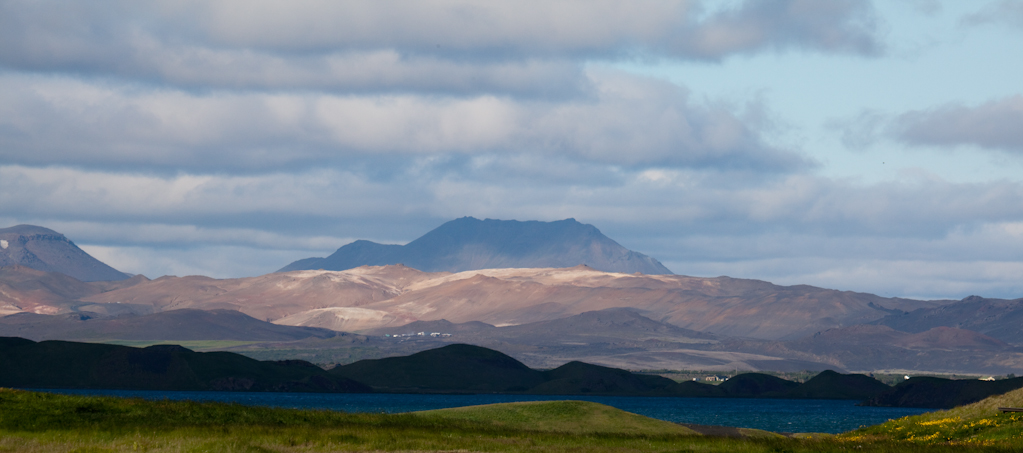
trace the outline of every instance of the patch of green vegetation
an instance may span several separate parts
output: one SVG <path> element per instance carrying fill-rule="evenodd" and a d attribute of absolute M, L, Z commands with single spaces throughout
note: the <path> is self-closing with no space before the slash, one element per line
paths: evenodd
<path fill-rule="evenodd" d="M 1001 395 L 990 397 L 979 402 L 942 411 L 938 411 L 899 419 L 836 436 L 840 441 L 883 440 L 892 440 L 910 443 L 929 444 L 974 445 L 987 446 L 1014 445 L 1017 449 L 1023 447 L 1023 413 L 1017 412 L 1002 413 L 998 407 L 1023 407 L 1023 388 Z"/>
<path fill-rule="evenodd" d="M 500 406 L 409 414 L 375 414 L 251 407 L 234 404 L 163 401 L 52 394 L 0 389 L 0 451 L 35 452 L 197 452 L 202 451 L 235 452 L 439 451 L 632 453 L 637 452 L 733 452 L 742 453 L 848 451 L 869 452 L 975 452 L 1018 451 L 1020 443 L 1012 437 L 982 445 L 969 443 L 941 444 L 899 441 L 880 437 L 804 436 L 794 439 L 768 435 L 734 439 L 693 435 L 665 427 L 664 423 L 648 423 L 632 414 L 569 402 L 552 402 L 545 405 L 505 408 Z M 602 426 L 596 429 L 571 421 L 578 415 Z"/>
<path fill-rule="evenodd" d="M 482 423 L 490 423 L 497 426 L 519 430 L 529 430 L 581 434 L 595 434 L 670 435 L 696 435 L 695 431 L 676 424 L 622 411 L 602 404 L 582 401 L 542 401 L 495 404 L 454 408 L 419 412 L 417 414 L 425 417 L 446 419 L 465 420 Z"/>

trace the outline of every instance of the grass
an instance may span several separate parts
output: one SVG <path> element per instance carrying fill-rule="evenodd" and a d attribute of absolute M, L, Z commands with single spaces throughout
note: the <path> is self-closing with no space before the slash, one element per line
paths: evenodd
<path fill-rule="evenodd" d="M 1023 407 L 1023 389 L 1018 389 L 1005 394 L 991 397 L 979 402 L 942 411 L 937 411 L 890 421 L 882 424 L 839 435 L 838 439 L 846 441 L 881 440 L 920 444 L 978 445 L 987 446 L 1012 445 L 1023 451 L 1023 413 L 1002 413 L 997 407 Z"/>
<path fill-rule="evenodd" d="M 696 432 L 683 426 L 622 411 L 602 404 L 580 401 L 559 401 L 557 402 L 524 402 L 495 404 L 425 411 L 416 414 L 430 419 L 469 421 L 487 424 L 507 429 L 580 434 L 612 434 L 669 436 L 674 435 L 696 435 Z"/>
<path fill-rule="evenodd" d="M 119 452 L 138 451 L 161 452 L 300 452 L 375 451 L 610 452 L 813 452 L 825 451 L 914 452 L 1018 451 L 1023 445 L 1013 440 L 983 444 L 933 444 L 878 437 L 820 436 L 797 439 L 770 437 L 736 439 L 699 436 L 684 428 L 593 403 L 561 402 L 516 403 L 405 414 L 359 414 L 317 410 L 295 410 L 245 406 L 234 404 L 163 401 L 41 393 L 0 389 L 0 451 L 35 452 Z"/>

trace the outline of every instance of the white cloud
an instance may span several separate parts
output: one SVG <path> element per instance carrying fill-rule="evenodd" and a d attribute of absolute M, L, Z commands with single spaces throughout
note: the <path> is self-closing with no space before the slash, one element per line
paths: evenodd
<path fill-rule="evenodd" d="M 908 112 L 897 116 L 891 133 L 903 142 L 919 145 L 944 146 L 975 145 L 983 148 L 996 149 L 1013 152 L 1023 152 L 1023 101 L 1023 95 L 1015 95 L 974 106 L 952 104 L 931 109 Z"/>
<path fill-rule="evenodd" d="M 829 52 L 871 54 L 880 49 L 871 3 L 859 0 L 818 0 L 746 1 L 739 4 L 713 4 L 693 0 L 621 2 L 600 0 L 552 2 L 478 2 L 445 0 L 416 2 L 366 1 L 344 2 L 300 1 L 283 3 L 258 1 L 174 2 L 140 3 L 115 0 L 73 4 L 54 2 L 0 4 L 0 65 L 19 70 L 101 75 L 189 87 L 230 89 L 371 91 L 492 92 L 549 96 L 578 91 L 578 62 L 591 59 L 656 58 L 719 60 L 730 55 L 789 49 L 807 49 Z"/>
<path fill-rule="evenodd" d="M 716 167 L 758 167 L 765 170 L 784 171 L 808 165 L 800 155 L 769 146 L 726 105 L 692 101 L 685 90 L 671 84 L 600 69 L 587 70 L 587 79 L 594 87 L 591 97 L 558 101 L 523 100 L 487 95 L 464 98 L 409 95 L 363 96 L 358 95 L 231 93 L 194 94 L 182 91 L 125 88 L 68 79 L 0 75 L 0 130 L 0 154 L 7 162 L 34 165 L 70 164 L 216 169 L 230 171 L 271 168 L 384 154 L 406 155 L 473 154 L 489 152 L 558 155 L 605 164 Z"/>
<path fill-rule="evenodd" d="M 199 248 L 163 248 L 140 246 L 108 246 L 84 244 L 78 244 L 83 250 L 118 270 L 133 274 L 142 274 L 151 279 L 166 275 L 184 276 L 189 275 L 202 275 L 215 278 L 229 278 L 260 275 L 272 272 L 297 259 L 308 257 L 307 251 L 277 250 L 237 246 L 206 246 Z"/>
<path fill-rule="evenodd" d="M 1023 123 L 1023 95 L 1015 94 L 972 106 L 959 103 L 950 103 L 935 107 L 908 111 L 897 114 L 866 110 L 854 117 L 828 121 L 828 128 L 840 132 L 842 142 L 851 149 L 859 150 L 869 147 L 884 138 L 915 146 L 926 146 L 942 148 L 973 147 L 1017 153 L 1023 152 L 1023 129 L 1018 126 Z"/>
<path fill-rule="evenodd" d="M 291 252 L 320 253 L 337 248 L 360 238 L 310 235 L 297 235 L 251 228 L 242 228 L 153 223 L 130 223 L 70 221 L 58 221 L 47 222 L 47 227 L 92 244 L 134 244 L 151 247 L 173 248 L 182 246 L 195 247 L 212 245 L 246 247 Z"/>
<path fill-rule="evenodd" d="M 1023 30 L 1023 4 L 1017 0 L 1003 0 L 986 3 L 979 11 L 963 17 L 962 22 L 968 25 L 977 25 L 993 23 L 1006 25 Z"/>

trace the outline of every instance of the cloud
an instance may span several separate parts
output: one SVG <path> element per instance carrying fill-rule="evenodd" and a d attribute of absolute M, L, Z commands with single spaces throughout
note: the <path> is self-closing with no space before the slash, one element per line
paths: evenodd
<path fill-rule="evenodd" d="M 829 1 L 794 0 L 790 1 L 764 2 L 746 1 L 739 8 L 721 11 L 712 15 L 698 26 L 686 31 L 672 43 L 671 49 L 675 55 L 694 55 L 709 59 L 718 59 L 722 56 L 734 53 L 749 53 L 766 49 L 806 48 L 825 51 L 868 55 L 878 53 L 883 49 L 877 38 L 877 20 L 869 3 L 860 1 Z"/>
<path fill-rule="evenodd" d="M 297 259 L 308 257 L 308 252 L 303 250 L 278 250 L 222 245 L 172 249 L 135 246 L 111 246 L 79 244 L 83 250 L 120 271 L 135 274 L 140 273 L 150 278 L 156 278 L 166 275 L 184 276 L 189 275 L 202 275 L 215 278 L 229 278 L 243 276 L 260 275 L 274 271 L 288 263 Z"/>
<path fill-rule="evenodd" d="M 361 175 L 334 169 L 263 175 L 204 175 L 150 176 L 58 168 L 0 167 L 0 192 L 7 194 L 0 202 L 0 210 L 10 216 L 106 224 L 139 224 L 137 233 L 109 233 L 130 242 L 167 243 L 159 235 L 195 242 L 226 241 L 233 234 L 250 237 L 237 243 L 263 247 L 301 229 L 292 221 L 276 224 L 271 220 L 319 218 L 322 225 L 360 220 L 387 224 L 393 216 L 444 221 L 464 215 L 497 218 L 532 218 L 552 220 L 574 217 L 599 225 L 638 224 L 657 225 L 660 231 L 645 231 L 652 236 L 671 236 L 683 227 L 687 235 L 748 235 L 771 231 L 842 238 L 860 236 L 896 238 L 941 239 L 959 230 L 1023 220 L 1023 184 L 1010 182 L 954 183 L 934 178 L 922 178 L 913 182 L 860 185 L 807 175 L 757 177 L 748 172 L 711 172 L 695 170 L 618 170 L 616 178 L 579 178 L 569 181 L 535 178 L 528 185 L 513 177 L 501 178 L 488 171 L 455 171 L 422 169 L 422 174 L 378 182 Z M 307 248 L 331 238 L 363 237 L 334 226 L 314 235 L 303 232 L 305 239 L 288 241 L 284 248 Z M 112 237 L 99 235 L 95 227 L 76 226 L 94 242 Z M 410 237 L 367 237 L 376 240 L 408 241 L 425 232 L 425 228 Z M 274 234 L 264 237 L 250 230 L 270 231 Z M 363 234 L 372 234 L 375 227 L 366 226 Z M 253 218 L 261 228 L 252 228 Z"/>
<path fill-rule="evenodd" d="M 1023 154 L 1023 112 L 1023 96 L 1016 95 L 974 106 L 952 104 L 930 109 L 907 112 L 896 117 L 890 133 L 899 140 L 911 144 L 943 147 L 969 145 Z"/>
<path fill-rule="evenodd" d="M 863 111 L 855 117 L 828 121 L 828 128 L 839 133 L 843 143 L 850 149 L 864 149 L 883 139 L 891 139 L 908 145 L 946 148 L 970 146 L 1013 153 L 1023 152 L 1023 102 L 1023 95 L 1014 95 L 973 106 L 952 103 L 936 107 L 893 114 L 870 110 Z"/>
<path fill-rule="evenodd" d="M 538 97 L 569 96 L 579 91 L 581 61 L 632 58 L 658 58 L 717 61 L 732 55 L 797 50 L 870 55 L 880 51 L 875 14 L 869 2 L 857 0 L 813 0 L 749 1 L 715 8 L 696 0 L 659 1 L 477 2 L 444 0 L 416 2 L 365 1 L 347 2 L 300 1 L 283 3 L 265 1 L 173 2 L 138 3 L 115 0 L 73 4 L 54 2 L 6 2 L 0 5 L 0 66 L 11 70 L 107 76 L 194 89 L 321 90 L 340 92 L 441 92 L 471 95 L 485 92 Z"/>
<path fill-rule="evenodd" d="M 995 2 L 989 3 L 975 13 L 962 17 L 962 24 L 975 26 L 989 24 L 1000 24 L 1023 30 L 1023 4 L 1017 0 L 1003 0 Z"/>
<path fill-rule="evenodd" d="M 941 0 L 898 0 L 910 7 L 918 13 L 931 16 L 941 12 L 943 8 Z"/>
<path fill-rule="evenodd" d="M 201 218 L 239 216 L 254 213 L 266 215 L 313 215 L 320 212 L 357 212 L 364 216 L 385 216 L 394 209 L 382 201 L 400 199 L 411 207 L 427 200 L 386 182 L 374 182 L 359 174 L 338 170 L 316 170 L 299 173 L 281 173 L 241 176 L 180 174 L 171 177 L 103 171 L 88 171 L 56 167 L 38 168 L 3 165 L 0 169 L 0 191 L 6 195 L 0 203 L 0 211 L 36 217 L 75 217 L 85 219 L 171 220 L 175 218 L 194 221 Z"/>
<path fill-rule="evenodd" d="M 356 158 L 399 156 L 511 154 L 564 155 L 574 160 L 624 166 L 650 165 L 743 168 L 755 167 L 770 171 L 788 171 L 812 164 L 795 152 L 772 147 L 728 105 L 693 101 L 685 90 L 667 83 L 608 70 L 592 69 L 586 72 L 593 93 L 585 99 L 539 101 L 496 96 L 454 97 L 411 95 L 363 96 L 358 95 L 233 93 L 195 94 L 178 90 L 130 88 L 56 77 L 0 75 L 0 156 L 7 162 L 28 165 L 71 164 L 93 166 L 240 171 L 264 171 L 282 167 L 341 162 Z"/>

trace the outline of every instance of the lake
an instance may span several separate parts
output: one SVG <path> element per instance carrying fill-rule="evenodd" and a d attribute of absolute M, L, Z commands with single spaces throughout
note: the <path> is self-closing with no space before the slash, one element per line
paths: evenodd
<path fill-rule="evenodd" d="M 486 404 L 523 401 L 582 400 L 600 403 L 634 413 L 673 422 L 753 428 L 779 432 L 814 432 L 837 433 L 884 422 L 888 420 L 926 412 L 930 409 L 862 407 L 856 406 L 856 401 L 834 400 L 794 400 L 772 399 L 718 398 L 562 396 L 474 394 L 470 395 L 405 394 L 330 394 L 308 393 L 148 391 L 63 389 L 32 389 L 36 391 L 83 395 L 100 395 L 151 399 L 233 402 L 246 405 L 311 409 L 324 409 L 351 412 L 397 413 Z"/>

